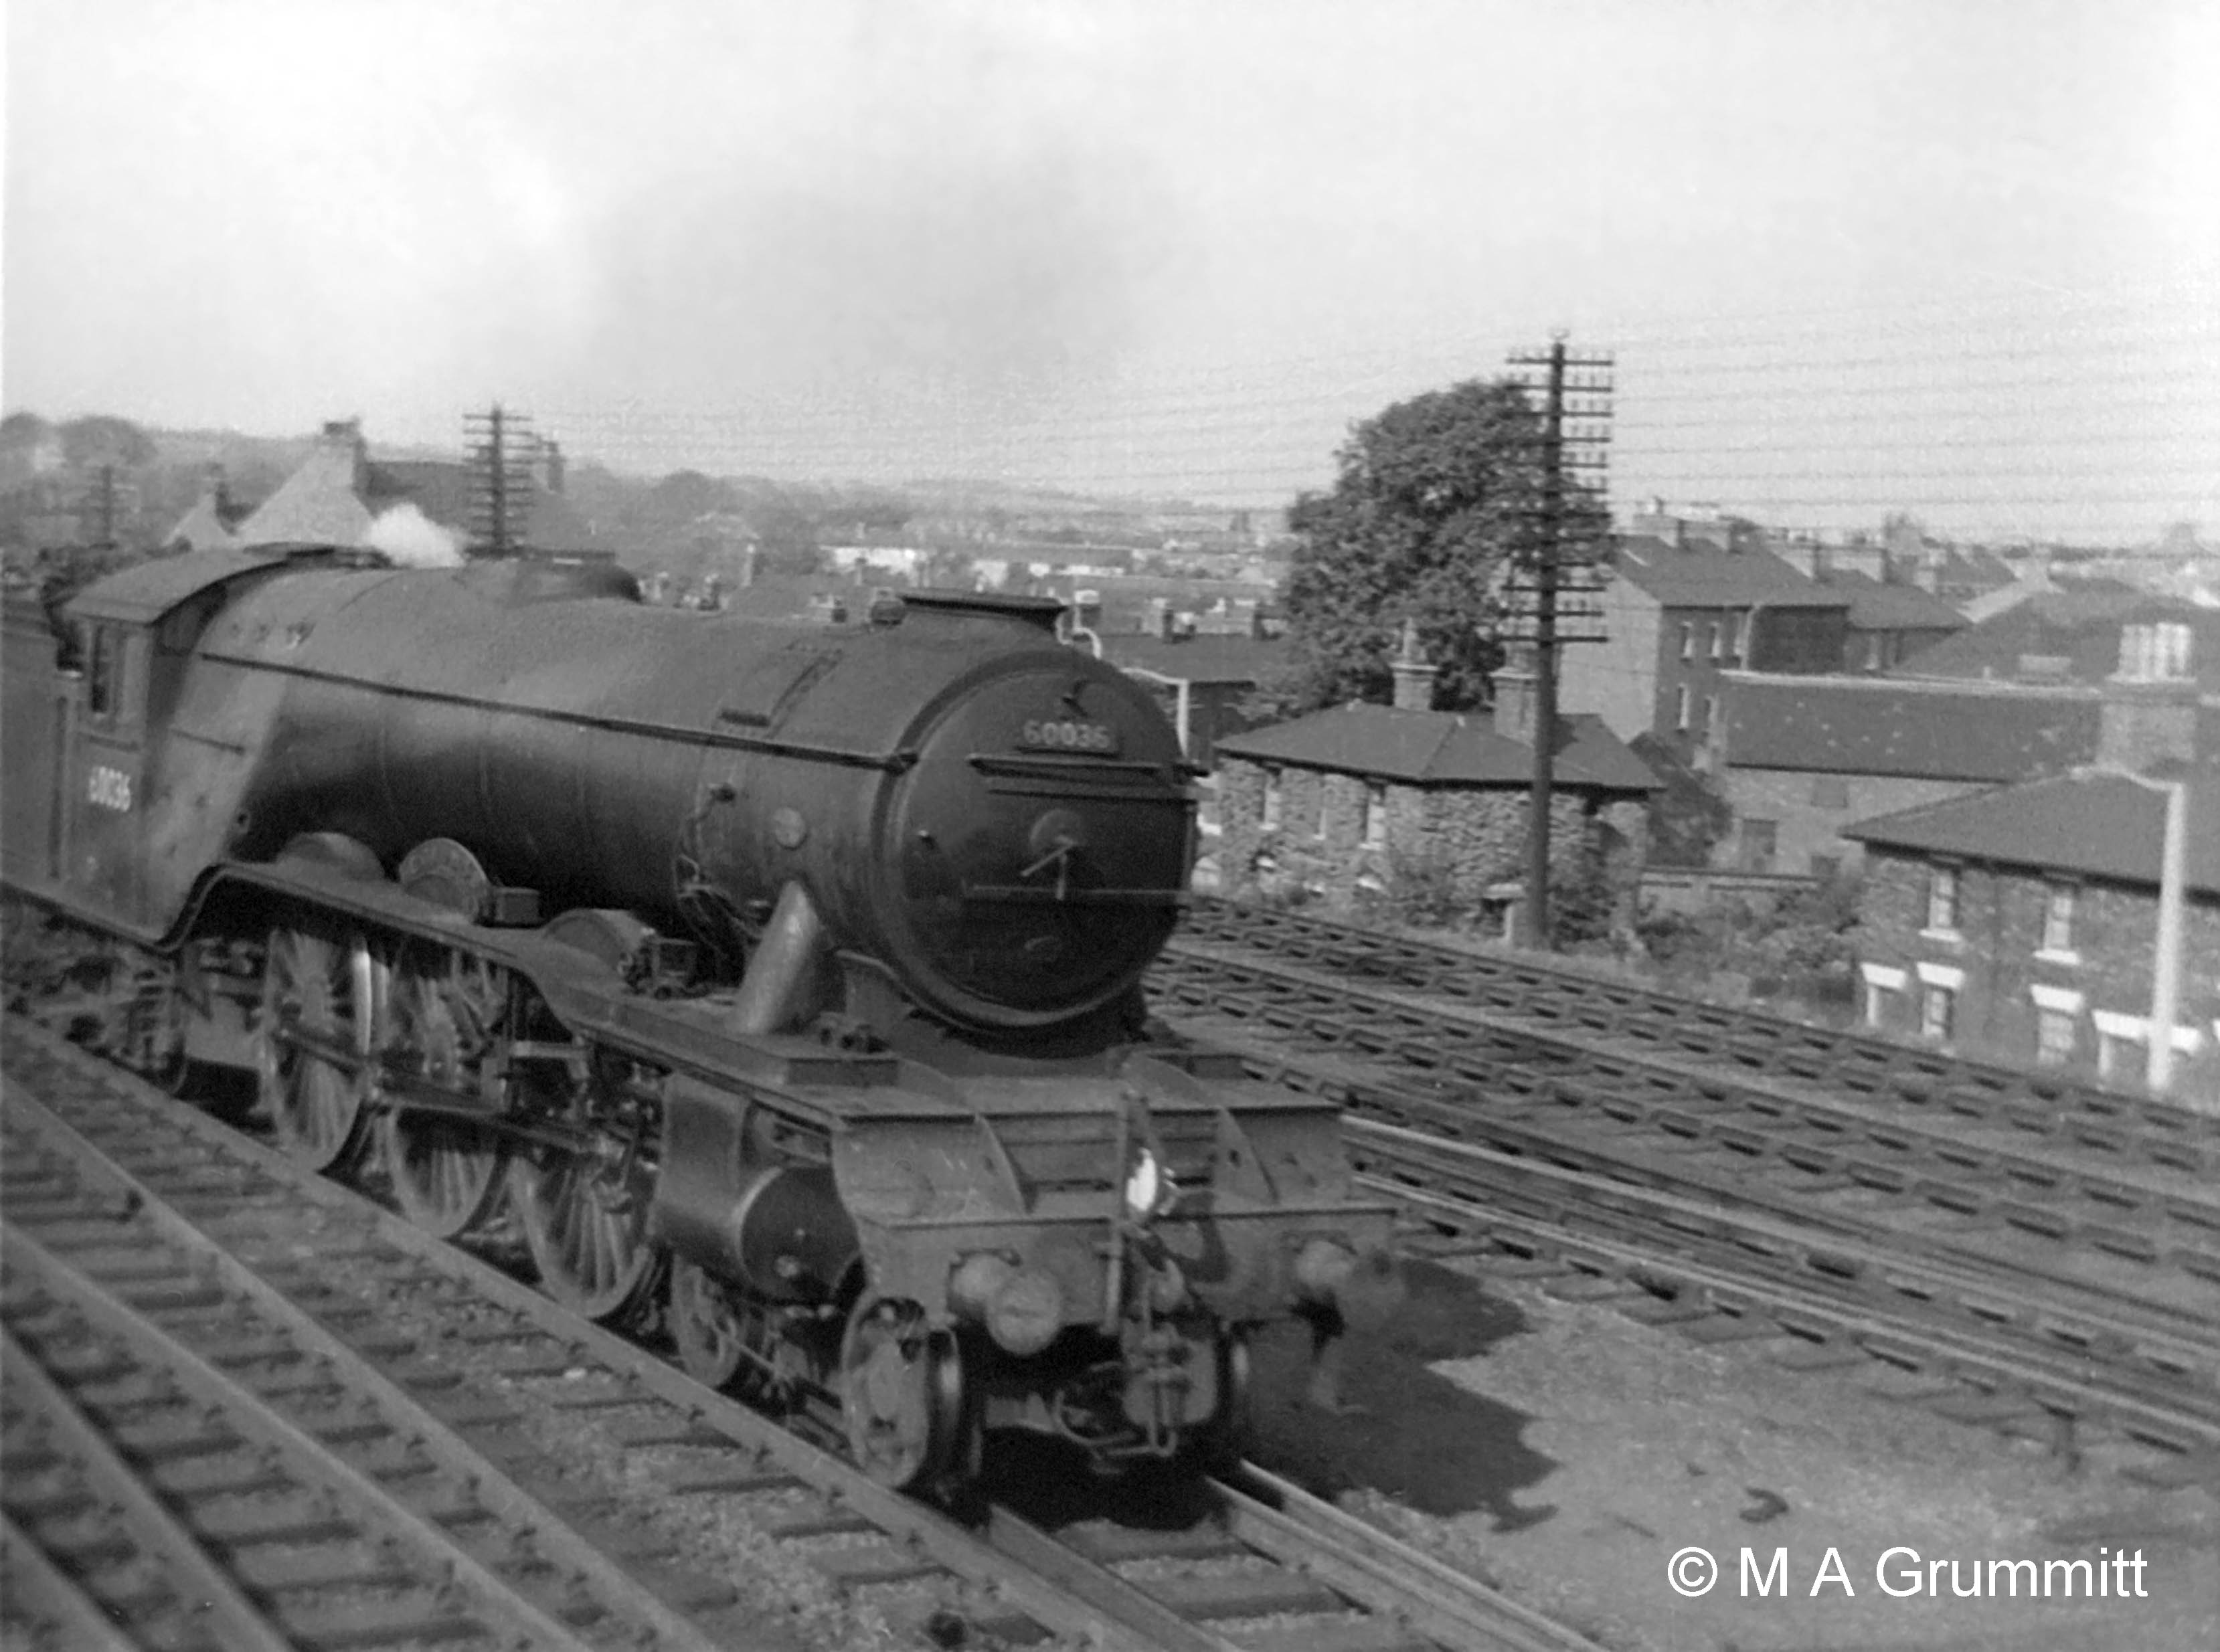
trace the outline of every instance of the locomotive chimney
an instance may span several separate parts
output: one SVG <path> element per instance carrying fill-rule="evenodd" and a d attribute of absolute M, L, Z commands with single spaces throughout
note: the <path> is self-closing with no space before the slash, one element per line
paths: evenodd
<path fill-rule="evenodd" d="M 1434 683 L 1439 669 L 1425 661 L 1419 643 L 1414 620 L 1405 619 L 1400 654 L 1389 665 L 1394 680 L 1394 707 L 1399 710 L 1431 710 Z"/>

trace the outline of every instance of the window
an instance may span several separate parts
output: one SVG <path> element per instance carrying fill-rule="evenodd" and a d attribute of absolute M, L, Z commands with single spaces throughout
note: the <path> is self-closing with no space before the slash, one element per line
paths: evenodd
<path fill-rule="evenodd" d="M 1695 627 L 1692 622 L 1683 622 L 1681 627 L 1681 639 L 1680 657 L 1685 663 L 1693 658 Z"/>
<path fill-rule="evenodd" d="M 1279 770 L 1267 769 L 1264 777 L 1260 822 L 1261 830 L 1268 832 L 1278 831 L 1281 823 L 1281 778 Z"/>
<path fill-rule="evenodd" d="M 1723 722 L 1719 701 L 1717 696 L 1707 695 L 1705 699 L 1704 730 L 1706 741 L 1715 744 L 1718 743 L 1723 734 Z"/>
<path fill-rule="evenodd" d="M 1921 1036 L 1945 1042 L 1951 1037 L 1955 1015 L 1956 993 L 1948 987 L 1930 983 L 1922 988 Z"/>
<path fill-rule="evenodd" d="M 2037 1013 L 2036 1062 L 2040 1066 L 2061 1066 L 2073 1058 L 2076 1043 L 2076 1018 L 2069 1013 L 2051 1008 L 2039 1008 Z"/>
<path fill-rule="evenodd" d="M 1676 728 L 1684 732 L 1690 727 L 1691 690 L 1684 684 L 1676 690 Z"/>
<path fill-rule="evenodd" d="M 1883 668 L 1883 638 L 1880 633 L 1868 633 L 1865 640 L 1864 666 L 1867 670 L 1876 672 Z"/>
<path fill-rule="evenodd" d="M 1813 807 L 1839 810 L 1848 807 L 1847 778 L 1838 775 L 1819 775 L 1813 777 L 1810 801 Z"/>
<path fill-rule="evenodd" d="M 96 626 L 90 628 L 86 682 L 86 710 L 90 716 L 104 719 L 113 716 L 118 695 L 121 659 L 117 637 L 113 627 Z"/>
<path fill-rule="evenodd" d="M 2122 632 L 2118 676 L 2131 681 L 2181 680 L 2191 676 L 2192 632 L 2186 621 L 2123 626 Z"/>
<path fill-rule="evenodd" d="M 1936 867 L 1930 872 L 1928 901 L 1927 930 L 1952 935 L 1956 932 L 1959 912 L 1959 875 L 1955 868 Z"/>
<path fill-rule="evenodd" d="M 1365 789 L 1363 845 L 1369 850 L 1384 847 L 1387 838 L 1387 788 L 1381 784 L 1368 784 Z"/>
<path fill-rule="evenodd" d="M 1730 616 L 1728 652 L 1738 659 L 1743 651 L 1743 645 L 1746 615 L 1738 613 Z"/>
<path fill-rule="evenodd" d="M 1714 661 L 1722 658 L 1723 647 L 1724 626 L 1714 624 L 1710 628 L 1710 655 Z"/>
<path fill-rule="evenodd" d="M 2053 955 L 2071 955 L 2073 951 L 2073 926 L 2076 892 L 2072 885 L 2050 885 L 2047 893 L 2042 931 L 2042 952 Z"/>
<path fill-rule="evenodd" d="M 1743 870 L 1755 872 L 1769 872 L 1774 870 L 1777 844 L 1777 823 L 1769 820 L 1745 819 L 1741 823 L 1741 855 Z"/>
<path fill-rule="evenodd" d="M 1895 1015 L 1891 1007 L 1908 984 L 1908 974 L 1901 968 L 1866 962 L 1859 966 L 1864 989 L 1864 1019 L 1867 1025 L 1879 1029 L 1888 1025 Z"/>

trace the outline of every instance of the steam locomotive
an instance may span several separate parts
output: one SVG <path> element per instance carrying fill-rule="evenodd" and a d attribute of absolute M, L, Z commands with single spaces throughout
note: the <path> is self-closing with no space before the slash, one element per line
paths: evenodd
<path fill-rule="evenodd" d="M 686 1367 L 708 1383 L 837 1419 L 857 1462 L 889 1486 L 947 1487 L 975 1472 L 986 1430 L 1026 1428 L 1073 1441 L 1099 1462 L 1227 1451 L 1238 1435 L 1253 1331 L 1293 1313 L 1327 1335 L 1393 1299 L 1388 1207 L 1355 1194 L 1331 1106 L 1248 1080 L 1229 1058 L 1182 1045 L 1147 1019 L 1138 982 L 1174 925 L 1191 853 L 1192 798 L 1173 731 L 1143 690 L 1056 639 L 1053 602 L 924 590 L 876 605 L 867 625 L 763 621 L 652 608 L 614 564 L 527 557 L 415 570 L 361 552 L 303 546 L 187 553 L 115 573 L 49 615 L 11 603 L 6 639 L 4 878 L 10 901 L 86 940 L 35 996 L 38 1011 L 162 1082 L 199 1063 L 243 1069 L 282 1147 L 316 1169 L 382 1184 L 410 1219 L 449 1237 L 512 1217 L 551 1295 L 605 1323 L 658 1317 Z"/>

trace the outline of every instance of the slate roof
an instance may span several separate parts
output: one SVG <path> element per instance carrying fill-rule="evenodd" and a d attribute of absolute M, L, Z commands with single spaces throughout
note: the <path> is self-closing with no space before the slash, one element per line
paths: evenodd
<path fill-rule="evenodd" d="M 2100 715 L 2099 697 L 2092 689 L 1911 682 L 1886 677 L 1784 676 L 1728 673 L 1726 750 L 1730 766 L 1995 782 L 2018 782 L 2090 761 L 2097 752 Z"/>
<path fill-rule="evenodd" d="M 2082 770 L 2073 773 L 1891 814 L 1847 826 L 1842 835 L 1882 847 L 2097 877 L 2155 888 L 2159 882 L 2167 799 L 2115 770 Z M 2188 776 L 2185 879 L 2192 892 L 2220 896 L 2220 770 L 2207 767 Z"/>
<path fill-rule="evenodd" d="M 2192 669 L 2204 689 L 2220 689 L 2220 611 L 2122 588 L 2045 591 L 1920 651 L 1916 658 L 1898 668 L 1899 675 L 2010 680 L 2018 673 L 2023 657 L 2064 658 L 2068 680 L 2086 683 L 2100 683 L 2117 670 L 2121 627 L 2130 621 L 2175 620 L 2192 627 Z"/>
<path fill-rule="evenodd" d="M 1102 637 L 1104 659 L 1123 669 L 1139 668 L 1166 676 L 1207 683 L 1254 684 L 1273 674 L 1288 660 L 1291 645 L 1285 639 L 1200 635 L 1173 642 L 1142 634 L 1107 634 Z"/>
<path fill-rule="evenodd" d="M 1849 598 L 1847 624 L 1853 630 L 1961 630 L 1970 623 L 1957 608 L 1929 592 L 1914 586 L 1879 581 L 1857 570 L 1843 570 L 1831 572 L 1820 584 Z"/>
<path fill-rule="evenodd" d="M 1616 539 L 1612 565 L 1616 577 L 1641 589 L 1668 608 L 1744 608 L 1761 603 L 1771 608 L 1849 608 L 1850 598 L 1817 583 L 1779 557 L 1765 552 L 1729 553 L 1703 542 L 1679 548 L 1650 536 L 1620 536 Z"/>
<path fill-rule="evenodd" d="M 237 527 L 238 542 L 247 546 L 296 542 L 352 545 L 359 544 L 374 518 L 357 490 L 359 476 L 359 449 L 354 443 L 327 434 L 278 489 Z"/>
<path fill-rule="evenodd" d="M 1531 784 L 1534 758 L 1531 745 L 1496 732 L 1487 716 L 1443 712 L 1405 710 L 1360 702 L 1219 739 L 1214 746 L 1219 756 L 1324 770 L 1418 785 L 1495 786 Z M 1662 789 L 1662 782 L 1593 715 L 1562 716 L 1555 774 L 1559 787 L 1634 793 Z"/>

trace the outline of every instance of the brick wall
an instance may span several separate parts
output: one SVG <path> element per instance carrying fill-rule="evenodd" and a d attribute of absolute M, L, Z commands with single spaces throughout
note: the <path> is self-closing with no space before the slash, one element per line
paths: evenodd
<path fill-rule="evenodd" d="M 1874 817 L 1988 789 L 1986 782 L 1863 775 L 1820 775 L 1807 771 L 1731 766 L 1724 772 L 1722 791 L 1735 816 L 1735 827 L 1714 849 L 1714 865 L 1743 869 L 1743 820 L 1774 821 L 1776 829 L 1773 871 L 1800 875 L 1812 873 L 1813 857 L 1833 857 L 1843 870 L 1855 867 L 1863 858 L 1864 845 L 1839 837 L 1842 826 Z"/>
<path fill-rule="evenodd" d="M 1868 857 L 1856 941 L 1860 963 L 1905 972 L 1906 989 L 1881 996 L 1881 1025 L 1886 1031 L 1916 1037 L 1920 1031 L 1920 969 L 1963 971 L 1951 1046 L 2020 1065 L 2036 1065 L 2039 1018 L 2036 988 L 2055 1004 L 2073 1000 L 2073 1048 L 2065 1070 L 2096 1077 L 2103 1063 L 2098 1013 L 2142 1022 L 2149 1013 L 2157 901 L 2151 889 L 2090 882 L 2075 884 L 2070 951 L 2055 955 L 2043 951 L 2044 922 L 2052 882 L 2034 872 L 1970 865 L 1960 868 L 1957 939 L 1937 936 L 1926 927 L 1932 867 L 1918 857 L 1876 848 Z M 2220 900 L 2192 897 L 2186 912 L 2179 1025 L 2199 1034 L 2194 1051 L 2177 1051 L 2173 1094 L 2192 1105 L 2220 1113 Z M 2119 1039 L 2112 1045 L 2111 1082 L 2138 1088 L 2148 1062 L 2146 1045 Z"/>

